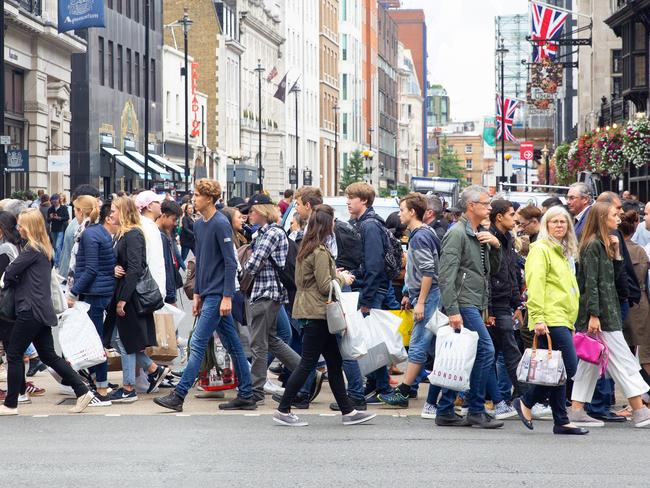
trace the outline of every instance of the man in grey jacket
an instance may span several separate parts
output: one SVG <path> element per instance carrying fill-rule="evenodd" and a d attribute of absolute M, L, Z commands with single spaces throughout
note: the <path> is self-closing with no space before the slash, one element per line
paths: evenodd
<path fill-rule="evenodd" d="M 479 224 L 489 216 L 491 210 L 490 199 L 486 189 L 480 186 L 474 185 L 467 188 L 462 192 L 459 204 L 464 216 L 444 235 L 439 276 L 442 300 L 442 305 L 449 317 L 450 326 L 457 331 L 464 327 L 479 334 L 479 338 L 475 361 L 470 378 L 470 388 L 467 400 L 469 406 L 467 419 L 454 414 L 454 403 L 457 393 L 449 390 L 444 390 L 437 409 L 436 426 L 460 426 L 473 425 L 483 428 L 490 429 L 502 427 L 504 422 L 496 420 L 486 413 L 484 405 L 488 374 L 494 363 L 494 347 L 486 325 L 489 296 L 489 278 L 491 269 L 498 270 L 501 257 L 501 242 L 493 235 Z"/>

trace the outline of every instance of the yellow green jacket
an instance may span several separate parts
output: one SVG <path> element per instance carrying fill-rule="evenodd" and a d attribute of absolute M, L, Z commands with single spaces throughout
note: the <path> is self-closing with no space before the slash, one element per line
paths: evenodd
<path fill-rule="evenodd" d="M 573 329 L 579 311 L 579 290 L 575 276 L 574 265 L 563 255 L 561 246 L 548 240 L 538 240 L 530 246 L 530 250 L 525 265 L 525 275 L 528 293 L 527 307 L 528 311 L 528 329 L 533 330 L 536 323 L 542 322 L 549 326 L 564 326 Z"/>

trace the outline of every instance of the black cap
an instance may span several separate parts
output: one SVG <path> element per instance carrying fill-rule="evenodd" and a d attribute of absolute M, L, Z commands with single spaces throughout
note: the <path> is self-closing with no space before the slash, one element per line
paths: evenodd
<path fill-rule="evenodd" d="M 242 197 L 235 196 L 228 200 L 228 207 L 237 207 L 242 204 L 246 202 L 245 201 Z"/>
<path fill-rule="evenodd" d="M 274 203 L 269 196 L 263 193 L 257 193 L 250 197 L 250 198 L 245 205 L 238 206 L 238 207 L 242 213 L 248 213 L 253 205 L 259 205 L 274 204 Z"/>

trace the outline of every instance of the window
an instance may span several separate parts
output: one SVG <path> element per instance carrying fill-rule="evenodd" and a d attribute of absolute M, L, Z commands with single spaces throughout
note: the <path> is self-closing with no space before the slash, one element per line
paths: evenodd
<path fill-rule="evenodd" d="M 24 112 L 24 85 L 23 74 L 22 72 L 13 70 L 8 68 L 9 69 L 5 69 L 5 110 L 10 113 L 21 114 Z"/>
<path fill-rule="evenodd" d="M 343 61 L 347 60 L 348 42 L 348 35 L 346 34 L 342 34 L 341 42 L 342 50 L 342 59 Z"/>
<path fill-rule="evenodd" d="M 171 99 L 171 95 L 170 91 L 166 91 L 165 102 L 165 118 L 168 122 L 170 119 L 170 113 Z"/>
<path fill-rule="evenodd" d="M 132 53 L 131 49 L 127 48 L 126 53 L 126 80 L 127 92 L 132 95 Z"/>
<path fill-rule="evenodd" d="M 113 0 L 108 0 L 108 7 L 112 9 L 113 9 Z"/>
<path fill-rule="evenodd" d="M 343 21 L 346 21 L 348 16 L 347 13 L 347 0 L 341 0 L 341 4 L 342 18 Z"/>
<path fill-rule="evenodd" d="M 341 86 L 342 94 L 342 100 L 348 100 L 348 74 L 344 73 L 342 76 L 342 88 Z"/>
<path fill-rule="evenodd" d="M 640 55 L 635 55 L 633 58 L 633 87 L 642 87 L 646 86 L 646 57 L 645 53 Z"/>
<path fill-rule="evenodd" d="M 612 93 L 616 99 L 620 98 L 622 94 L 622 77 L 613 77 L 612 80 Z"/>
<path fill-rule="evenodd" d="M 612 50 L 612 73 L 617 74 L 622 74 L 621 51 L 620 49 L 614 49 L 616 50 Z"/>
<path fill-rule="evenodd" d="M 465 166 L 467 170 L 471 170 L 473 169 L 472 166 L 473 160 L 471 159 L 466 159 L 465 162 Z"/>
<path fill-rule="evenodd" d="M 133 19 L 136 23 L 140 21 L 140 0 L 133 0 Z"/>
<path fill-rule="evenodd" d="M 428 163 L 428 172 L 430 175 L 435 174 L 436 170 L 435 161 L 431 160 Z"/>
<path fill-rule="evenodd" d="M 467 154 L 471 154 L 473 153 L 473 149 L 472 144 L 466 144 L 465 147 L 465 153 Z"/>
<path fill-rule="evenodd" d="M 150 24 L 150 29 L 155 30 L 155 1 L 151 1 L 150 4 L 150 16 L 149 20 Z"/>
<path fill-rule="evenodd" d="M 155 59 L 151 59 L 151 91 L 150 98 L 154 103 L 156 100 L 156 68 L 155 70 L 156 64 Z"/>
<path fill-rule="evenodd" d="M 104 43 L 104 38 L 99 36 L 98 41 L 98 56 L 99 82 L 102 87 L 105 83 L 105 69 L 104 48 L 105 50 Z"/>
<path fill-rule="evenodd" d="M 117 12 L 121 14 L 122 12 L 122 0 L 115 0 L 116 6 L 116 8 Z"/>
<path fill-rule="evenodd" d="M 118 84 L 118 90 L 123 91 L 124 87 L 123 82 L 123 46 L 118 44 L 117 52 L 117 56 Z"/>
<path fill-rule="evenodd" d="M 128 17 L 126 18 L 131 18 L 131 0 L 125 0 L 125 15 Z"/>
<path fill-rule="evenodd" d="M 349 138 L 348 137 L 348 114 L 343 112 L 342 117 L 342 137 L 345 139 Z"/>
<path fill-rule="evenodd" d="M 466 180 L 467 185 L 471 185 L 473 184 L 472 177 L 473 176 L 468 176 L 467 175 Z"/>
<path fill-rule="evenodd" d="M 140 95 L 141 84 L 140 83 L 140 56 L 138 52 L 136 52 L 134 58 L 134 72 L 135 78 L 134 82 L 135 88 L 135 95 L 139 97 Z"/>
<path fill-rule="evenodd" d="M 636 22 L 634 28 L 634 50 L 645 50 L 646 44 L 646 31 L 644 25 L 640 22 Z"/>
<path fill-rule="evenodd" d="M 108 41 L 108 83 L 111 88 L 114 88 L 114 45 L 113 41 Z"/>

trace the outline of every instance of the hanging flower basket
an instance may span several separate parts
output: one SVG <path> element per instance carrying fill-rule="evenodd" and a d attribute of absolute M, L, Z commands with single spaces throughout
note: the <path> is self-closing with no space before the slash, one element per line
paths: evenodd
<path fill-rule="evenodd" d="M 628 162 L 638 168 L 650 163 L 650 121 L 644 118 L 628 122 L 623 137 L 623 153 Z"/>

